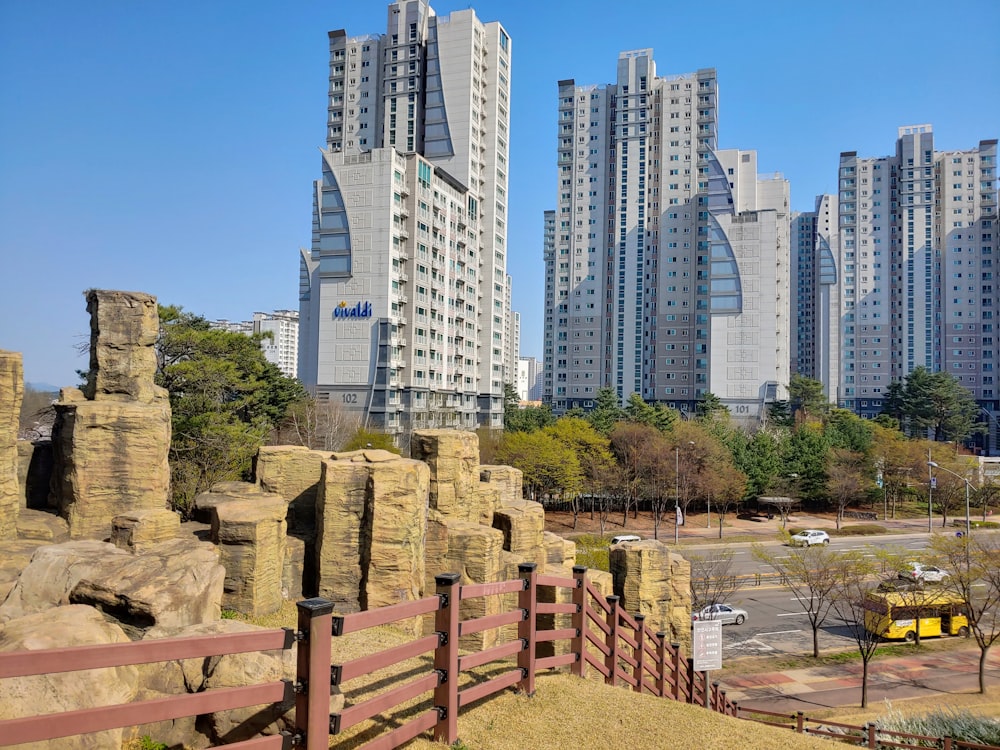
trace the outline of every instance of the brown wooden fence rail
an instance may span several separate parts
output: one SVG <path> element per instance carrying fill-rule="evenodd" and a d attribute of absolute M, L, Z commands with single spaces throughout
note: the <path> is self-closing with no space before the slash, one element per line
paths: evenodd
<path fill-rule="evenodd" d="M 790 729 L 796 732 L 834 739 L 868 748 L 899 748 L 905 750 L 916 750 L 931 746 L 946 750 L 1000 750 L 995 746 L 965 742 L 946 737 L 928 736 L 878 728 L 876 723 L 856 725 L 806 717 L 802 711 L 789 714 L 739 706 L 735 716 L 771 726 Z"/>
<path fill-rule="evenodd" d="M 461 585 L 457 573 L 436 576 L 436 594 L 419 600 L 352 614 L 333 616 L 333 602 L 315 598 L 298 603 L 298 628 L 0 654 L 0 678 L 289 648 L 298 643 L 296 680 L 216 690 L 137 703 L 0 721 L 0 746 L 29 742 L 282 701 L 295 695 L 296 730 L 226 746 L 269 750 L 280 748 L 327 748 L 331 736 L 405 705 L 409 719 L 365 744 L 367 750 L 391 750 L 430 730 L 436 739 L 450 744 L 458 740 L 457 717 L 462 707 L 512 687 L 532 696 L 538 672 L 564 666 L 580 678 L 596 672 L 607 684 L 706 707 L 724 714 L 865 745 L 916 747 L 899 741 L 917 737 L 828 722 L 815 727 L 801 713 L 789 715 L 745 708 L 728 699 L 717 683 L 711 683 L 663 632 L 652 632 L 642 615 L 628 615 L 616 596 L 603 597 L 580 566 L 574 567 L 572 578 L 538 574 L 534 563 L 519 565 L 519 578 L 498 583 Z M 404 644 L 340 664 L 332 664 L 333 638 L 375 627 L 433 616 L 434 632 Z M 331 689 L 419 658 L 420 668 L 408 666 L 390 689 L 330 714 Z M 479 651 L 460 653 L 460 637 L 495 630 L 497 644 Z M 497 614 L 461 619 L 461 603 L 499 597 L 501 605 L 478 608 Z M 941 739 L 945 750 L 982 750 L 982 746 Z M 487 664 L 494 670 L 484 682 L 462 678 Z M 553 625 L 540 630 L 539 621 Z"/>

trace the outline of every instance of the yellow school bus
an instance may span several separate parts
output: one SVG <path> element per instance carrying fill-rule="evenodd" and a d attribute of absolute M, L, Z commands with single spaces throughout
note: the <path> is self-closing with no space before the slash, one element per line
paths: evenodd
<path fill-rule="evenodd" d="M 865 626 L 868 631 L 888 639 L 902 639 L 908 642 L 915 641 L 919 630 L 920 638 L 941 636 L 946 634 L 964 636 L 968 635 L 968 622 L 966 614 L 966 605 L 962 598 L 948 592 L 912 590 L 908 591 L 870 591 L 865 597 Z"/>

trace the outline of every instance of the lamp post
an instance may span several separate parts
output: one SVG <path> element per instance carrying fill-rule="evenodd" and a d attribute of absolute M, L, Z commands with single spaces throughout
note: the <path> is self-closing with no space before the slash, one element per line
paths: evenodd
<path fill-rule="evenodd" d="M 969 537 L 971 533 L 970 506 L 970 496 L 971 482 L 965 477 L 945 467 L 941 466 L 936 462 L 932 461 L 927 461 L 929 468 L 935 468 L 946 472 L 962 480 L 965 484 L 965 524 L 966 528 L 965 533 L 965 538 L 966 564 L 968 569 L 970 563 L 969 558 Z"/>
<path fill-rule="evenodd" d="M 679 539 L 680 511 L 679 504 L 679 444 L 675 448 L 675 528 L 674 539 L 675 547 L 678 543 Z"/>

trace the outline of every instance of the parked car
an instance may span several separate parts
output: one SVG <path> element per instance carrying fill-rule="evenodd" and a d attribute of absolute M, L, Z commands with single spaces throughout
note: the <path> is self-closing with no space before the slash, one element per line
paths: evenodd
<path fill-rule="evenodd" d="M 721 621 L 723 625 L 728 624 L 733 624 L 740 625 L 746 621 L 748 614 L 746 610 L 727 604 L 715 604 L 704 607 L 701 611 L 693 613 L 692 617 L 693 621 L 706 620 L 716 620 Z"/>
<path fill-rule="evenodd" d="M 626 542 L 634 542 L 641 541 L 641 537 L 637 535 L 633 534 L 625 534 L 623 535 L 618 535 L 612 538 L 610 544 L 615 545 Z"/>
<path fill-rule="evenodd" d="M 909 562 L 903 570 L 899 572 L 898 577 L 906 581 L 919 582 L 939 583 L 949 576 L 949 573 L 933 565 L 927 565 L 917 562 Z"/>
<path fill-rule="evenodd" d="M 819 544 L 826 545 L 830 543 L 830 538 L 827 532 L 821 530 L 807 529 L 799 532 L 791 536 L 790 543 L 793 546 L 811 546 Z"/>

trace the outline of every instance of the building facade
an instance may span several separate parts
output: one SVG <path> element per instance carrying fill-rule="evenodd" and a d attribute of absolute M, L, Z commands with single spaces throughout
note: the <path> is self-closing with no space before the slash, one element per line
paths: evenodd
<path fill-rule="evenodd" d="M 299 313 L 292 310 L 277 310 L 272 313 L 255 312 L 253 316 L 253 333 L 258 334 L 269 334 L 260 342 L 266 359 L 279 367 L 286 376 L 293 378 L 297 377 Z"/>
<path fill-rule="evenodd" d="M 329 33 L 330 63 L 327 145 L 322 154 L 322 177 L 314 185 L 313 245 L 300 253 L 300 317 L 299 378 L 319 400 L 331 400 L 361 416 L 365 425 L 401 436 L 418 427 L 502 426 L 502 391 L 509 364 L 509 283 L 506 266 L 511 40 L 499 22 L 482 23 L 470 8 L 439 18 L 425 0 L 402 0 L 389 5 L 386 34 L 350 37 L 343 30 Z"/>
<path fill-rule="evenodd" d="M 984 449 L 995 452 L 1000 401 L 996 370 L 999 351 L 995 316 L 1000 299 L 994 275 L 1000 243 L 997 221 L 996 140 L 982 140 L 974 149 L 938 152 L 931 124 L 899 127 L 894 155 L 864 158 L 852 151 L 840 154 L 837 195 L 818 197 L 811 262 L 814 279 L 810 301 L 815 312 L 813 340 L 799 340 L 799 360 L 813 359 L 814 366 L 809 375 L 821 381 L 830 400 L 869 419 L 881 413 L 885 391 L 892 382 L 903 380 L 918 367 L 950 373 L 971 392 L 981 408 L 981 419 L 990 426 Z"/>
<path fill-rule="evenodd" d="M 590 408 L 600 387 L 614 387 L 623 404 L 632 392 L 689 413 L 708 391 L 720 397 L 732 413 L 749 421 L 762 417 L 766 402 L 780 398 L 789 378 L 789 187 L 780 176 L 758 179 L 755 152 L 718 150 L 718 86 L 714 68 L 665 78 L 657 76 L 651 49 L 620 53 L 615 84 L 578 86 L 572 79 L 558 82 L 558 209 L 545 212 L 543 245 L 546 266 L 543 399 L 557 415 L 575 407 Z"/>

